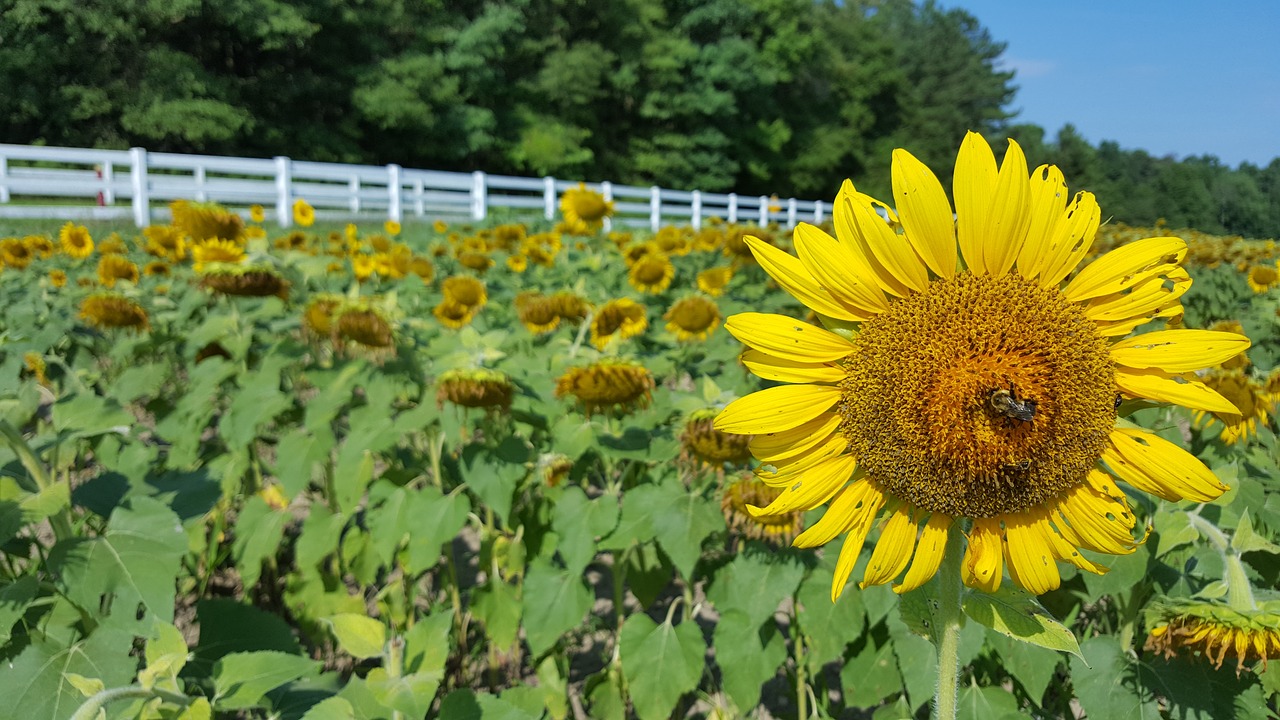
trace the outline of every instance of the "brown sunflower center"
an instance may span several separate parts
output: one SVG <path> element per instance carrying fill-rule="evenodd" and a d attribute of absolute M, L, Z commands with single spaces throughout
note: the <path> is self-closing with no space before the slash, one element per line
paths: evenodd
<path fill-rule="evenodd" d="M 669 319 L 682 329 L 691 332 L 703 332 L 713 325 L 719 318 L 716 306 L 712 303 L 701 298 L 694 297 L 680 300 L 670 309 Z"/>
<path fill-rule="evenodd" d="M 666 274 L 667 266 L 665 259 L 651 255 L 642 259 L 635 265 L 634 274 L 637 281 L 647 285 L 657 284 L 663 280 Z"/>
<path fill-rule="evenodd" d="M 841 430 L 862 467 L 889 492 L 923 509 L 979 519 L 1030 509 L 1079 484 L 1101 455 L 1114 422 L 1116 389 L 1108 345 L 1085 314 L 1056 290 L 1045 290 L 1017 275 L 977 276 L 965 273 L 950 280 L 935 280 L 925 292 L 896 301 L 888 311 L 865 323 L 855 340 L 857 351 L 845 362 L 847 377 L 841 384 Z"/>

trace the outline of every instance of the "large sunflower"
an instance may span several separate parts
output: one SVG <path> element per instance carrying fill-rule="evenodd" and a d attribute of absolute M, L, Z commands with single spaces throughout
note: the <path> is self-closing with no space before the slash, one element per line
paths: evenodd
<path fill-rule="evenodd" d="M 960 149 L 954 176 L 955 213 L 934 173 L 904 149 L 893 152 L 892 178 L 897 214 L 845 182 L 834 205 L 835 237 L 804 223 L 793 234 L 798 258 L 754 238 L 746 240 L 760 265 L 785 289 L 816 313 L 829 330 L 776 314 L 744 313 L 730 317 L 725 326 L 749 347 L 742 360 L 757 376 L 784 383 L 731 402 L 716 420 L 721 430 L 751 435 L 761 480 L 785 491 L 757 514 L 776 515 L 830 503 L 823 517 L 793 541 L 797 547 L 816 547 L 847 533 L 833 582 L 832 598 L 840 595 L 876 518 L 888 513 L 861 584 L 883 584 L 904 575 L 898 593 L 917 588 L 936 573 L 952 531 L 968 536 L 961 576 L 970 587 L 995 591 L 1006 569 L 1013 582 L 1039 595 L 1060 585 L 1059 560 L 1096 573 L 1106 571 L 1079 551 L 1125 554 L 1134 549 L 1134 516 L 1112 476 L 1165 499 L 1213 500 L 1227 488 L 1193 455 L 1147 431 L 1117 421 L 1118 400 L 1128 396 L 1220 413 L 1238 413 L 1229 401 L 1189 374 L 1238 354 L 1250 341 L 1237 333 L 1168 329 L 1121 339 L 1141 324 L 1181 313 L 1180 296 L 1191 283 L 1181 264 L 1187 243 L 1173 236 L 1142 239 L 1103 255 L 1062 284 L 1090 250 L 1101 214 L 1092 194 L 1080 191 L 1071 201 L 1059 169 L 1043 165 L 1029 175 L 1023 153 L 1013 141 L 1000 167 L 985 140 L 970 132 Z"/>

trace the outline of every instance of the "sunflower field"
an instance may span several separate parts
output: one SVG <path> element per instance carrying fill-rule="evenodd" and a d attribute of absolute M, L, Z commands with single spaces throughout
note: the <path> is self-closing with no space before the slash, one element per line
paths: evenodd
<path fill-rule="evenodd" d="M 325 224 L 300 202 L 294 232 L 264 226 L 261 209 L 176 201 L 171 223 L 135 228 L 22 221 L 0 226 L 0 557 L 0 717 L 64 719 L 351 718 L 923 718 L 930 714 L 938 678 L 936 578 L 907 571 L 910 593 L 889 585 L 907 566 L 882 567 L 903 512 L 819 548 L 796 538 L 822 526 L 822 502 L 775 503 L 788 490 L 769 480 L 775 435 L 732 434 L 717 419 L 732 402 L 785 380 L 804 364 L 762 359 L 724 327 L 734 314 L 772 313 L 819 322 L 759 264 L 795 251 L 797 231 L 713 222 L 649 234 L 602 227 L 609 205 L 588 192 L 566 197 L 564 222 Z M 1275 718 L 1280 656 L 1280 456 L 1275 433 L 1280 395 L 1280 269 L 1275 242 L 1103 223 L 1088 258 L 1146 237 L 1180 236 L 1193 285 L 1152 327 L 1209 329 L 1248 336 L 1248 349 L 1192 376 L 1239 408 L 1238 416 L 1116 398 L 1118 415 L 1198 457 L 1228 489 L 1215 501 L 1165 499 L 1126 487 L 1132 537 L 1124 552 L 1060 565 L 1060 582 L 1036 596 L 1018 576 L 963 594 L 958 718 Z M 1035 406 L 997 387 L 1009 428 L 1035 415 Z"/>

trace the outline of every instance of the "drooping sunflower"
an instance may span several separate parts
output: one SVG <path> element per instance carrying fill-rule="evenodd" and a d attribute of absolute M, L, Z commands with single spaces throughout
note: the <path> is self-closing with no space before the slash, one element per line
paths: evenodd
<path fill-rule="evenodd" d="M 343 303 L 343 298 L 339 295 L 328 293 L 319 293 L 311 296 L 303 312 L 302 325 L 304 332 L 311 337 L 320 338 L 329 338 L 332 334 L 333 327 L 332 322 L 333 312 Z"/>
<path fill-rule="evenodd" d="M 68 221 L 60 230 L 59 239 L 63 252 L 72 258 L 82 260 L 92 254 L 94 249 L 94 242 L 86 226 L 77 226 Z"/>
<path fill-rule="evenodd" d="M 554 293 L 550 298 L 558 315 L 564 320 L 575 322 L 585 319 L 591 313 L 591 306 L 586 299 L 570 291 L 565 290 Z"/>
<path fill-rule="evenodd" d="M 713 297 L 718 297 L 723 294 L 726 287 L 733 276 L 733 268 L 725 266 L 720 266 L 705 270 L 699 273 L 696 280 L 699 290 Z"/>
<path fill-rule="evenodd" d="M 950 532 L 968 536 L 960 575 L 969 586 L 994 592 L 1007 569 L 1012 581 L 1037 595 L 1060 586 L 1059 560 L 1096 573 L 1106 569 L 1084 557 L 1079 548 L 1115 555 L 1133 552 L 1135 518 L 1112 476 L 1166 499 L 1212 500 L 1227 489 L 1194 455 L 1146 430 L 1117 426 L 1117 395 L 1235 414 L 1230 402 L 1187 373 L 1233 356 L 1249 345 L 1246 336 L 1200 330 L 1162 330 L 1122 339 L 1140 324 L 1181 313 L 1180 297 L 1191 281 L 1180 265 L 1187 252 L 1185 241 L 1170 236 L 1142 239 L 1105 254 L 1064 282 L 1091 247 L 1101 215 L 1093 195 L 1081 191 L 1069 202 L 1064 178 L 1056 167 L 1042 166 L 1029 174 L 1021 149 L 1012 141 L 1000 167 L 984 139 L 970 132 L 960 149 L 954 175 L 955 213 L 934 173 L 904 149 L 894 151 L 891 177 L 897 213 L 845 183 L 833 207 L 836 238 L 803 223 L 793 233 L 798 258 L 751 237 L 745 240 L 763 269 L 831 329 L 775 315 L 748 312 L 730 317 L 725 326 L 749 347 L 742 360 L 757 376 L 784 383 L 731 402 L 716 420 L 720 430 L 754 435 L 750 449 L 764 463 L 757 476 L 785 492 L 757 514 L 773 515 L 830 504 L 822 518 L 793 541 L 797 547 L 815 547 L 847 533 L 833 582 L 833 598 L 841 594 L 875 519 L 888 512 L 861 585 L 885 584 L 905 574 L 896 592 L 917 588 L 937 572 Z"/>
<path fill-rule="evenodd" d="M 231 240 L 219 239 L 208 239 L 196 243 L 191 250 L 195 270 L 200 273 L 207 264 L 217 263 L 230 264 L 237 264 L 242 262 L 246 256 L 244 248 Z"/>
<path fill-rule="evenodd" d="M 119 254 L 106 254 L 101 257 L 97 269 L 97 275 L 100 284 L 106 287 L 114 287 L 116 282 L 120 280 L 124 280 L 137 284 L 139 277 L 139 268 L 132 262 Z"/>
<path fill-rule="evenodd" d="M 122 255 L 127 254 L 128 248 L 118 233 L 113 232 L 99 244 L 98 249 L 99 253 L 103 255 Z"/>
<path fill-rule="evenodd" d="M 33 255 L 40 258 L 47 258 L 51 256 L 55 249 L 52 240 L 46 235 L 28 235 L 23 238 L 22 242 Z"/>
<path fill-rule="evenodd" d="M 749 446 L 750 436 L 723 432 L 714 427 L 714 421 L 717 411 L 710 409 L 704 409 L 693 412 L 687 419 L 680 438 L 683 454 L 692 459 L 721 470 L 725 463 L 742 466 L 752 458 Z"/>
<path fill-rule="evenodd" d="M 656 294 L 665 291 L 670 285 L 675 275 L 675 267 L 671 261 L 666 255 L 659 253 L 652 253 L 646 255 L 635 262 L 631 267 L 628 273 L 628 281 L 630 285 L 640 292 Z"/>
<path fill-rule="evenodd" d="M 622 340 L 641 334 L 648 326 L 648 320 L 643 306 L 627 298 L 620 298 L 607 302 L 598 308 L 590 324 L 590 342 L 598 349 L 602 349 L 615 337 Z"/>
<path fill-rule="evenodd" d="M 344 347 L 349 351 L 379 359 L 395 354 L 395 328 L 386 312 L 365 300 L 342 303 L 334 309 L 331 318 L 332 338 L 336 347 Z"/>
<path fill-rule="evenodd" d="M 1218 602 L 1189 600 L 1168 600 L 1156 604 L 1153 611 L 1159 617 L 1144 645 L 1144 650 L 1161 654 L 1167 658 L 1180 654 L 1200 656 L 1220 668 L 1227 657 L 1235 657 L 1238 675 L 1242 673 L 1246 663 L 1260 660 L 1264 671 L 1269 659 L 1280 659 L 1280 602 L 1261 603 L 1257 608 L 1237 609 Z"/>
<path fill-rule="evenodd" d="M 521 292 L 515 299 L 514 304 L 516 308 L 518 317 L 528 330 L 535 335 L 552 332 L 558 327 L 562 319 L 557 310 L 557 306 L 554 300 L 537 292 Z"/>
<path fill-rule="evenodd" d="M 298 198 L 293 204 L 292 209 L 293 219 L 296 224 L 302 227 L 311 227 L 315 221 L 315 212 L 313 207 L 304 199 Z"/>
<path fill-rule="evenodd" d="M 237 266 L 217 265 L 210 268 L 200 276 L 200 284 L 206 288 L 220 294 L 238 297 L 259 297 L 276 296 L 283 300 L 288 298 L 290 283 L 273 268 L 265 265 L 243 267 Z"/>
<path fill-rule="evenodd" d="M 179 199 L 170 204 L 173 225 L 194 242 L 217 239 L 238 243 L 243 242 L 245 224 L 243 218 L 214 202 L 193 202 Z"/>
<path fill-rule="evenodd" d="M 588 417 L 599 411 L 618 416 L 626 415 L 638 408 L 646 406 L 651 398 L 651 392 L 655 385 L 654 377 L 645 366 L 633 361 L 613 358 L 607 358 L 588 366 L 571 368 L 558 378 L 555 393 L 557 397 L 573 396 Z"/>
<path fill-rule="evenodd" d="M 16 237 L 0 238 L 0 266 L 8 267 L 18 270 L 26 269 L 36 257 L 29 247 Z"/>
<path fill-rule="evenodd" d="M 443 281 L 441 287 L 444 299 L 473 310 L 477 310 L 487 304 L 487 293 L 484 283 L 470 276 L 451 276 Z"/>
<path fill-rule="evenodd" d="M 664 315 L 667 330 L 673 333 L 679 341 L 684 342 L 705 340 L 715 330 L 721 318 L 719 310 L 714 302 L 704 297 L 694 295 L 677 300 Z"/>
<path fill-rule="evenodd" d="M 142 229 L 145 240 L 144 250 L 149 254 L 176 262 L 182 260 L 185 256 L 187 251 L 186 235 L 181 229 L 172 225 L 152 225 Z"/>
<path fill-rule="evenodd" d="M 1263 294 L 1280 285 L 1280 260 L 1274 265 L 1260 264 L 1251 266 L 1248 271 L 1246 280 L 1252 291 L 1257 294 Z"/>
<path fill-rule="evenodd" d="M 140 331 L 149 329 L 149 318 L 145 309 L 135 302 L 117 293 L 107 292 L 88 296 L 81 303 L 79 317 L 92 326 L 104 329 L 124 328 Z"/>
<path fill-rule="evenodd" d="M 437 380 L 437 403 L 441 408 L 446 401 L 455 405 L 471 408 L 504 409 L 510 406 L 514 395 L 515 387 L 511 380 L 505 373 L 495 370 L 481 368 L 468 370 L 450 370 L 443 373 Z"/>
<path fill-rule="evenodd" d="M 803 530 L 803 513 L 797 510 L 777 515 L 759 515 L 751 512 L 751 508 L 767 506 L 779 496 L 783 490 L 763 483 L 749 474 L 725 486 L 721 499 L 721 509 L 727 525 L 730 529 L 748 538 L 779 545 L 789 544 Z"/>
<path fill-rule="evenodd" d="M 432 309 L 432 313 L 442 325 L 451 329 L 460 329 L 471 323 L 476 313 L 476 308 L 459 303 L 446 297 Z"/>

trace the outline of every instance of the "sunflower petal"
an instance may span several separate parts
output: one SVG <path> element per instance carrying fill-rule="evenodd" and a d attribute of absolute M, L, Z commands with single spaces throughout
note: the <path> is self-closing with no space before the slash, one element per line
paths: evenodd
<path fill-rule="evenodd" d="M 971 272 L 979 273 L 1006 274 L 1012 266 L 1025 242 L 1030 219 L 1028 202 L 1029 180 L 1025 156 L 1017 143 L 1011 140 L 998 174 L 991 149 L 980 135 L 970 132 L 961 148 L 956 167 L 955 190 L 958 240 Z M 962 175 L 962 166 L 968 171 Z"/>
<path fill-rule="evenodd" d="M 874 208 L 879 202 L 855 190 L 853 184 L 846 179 L 833 207 L 833 219 L 837 237 L 843 242 L 857 248 L 868 261 L 874 272 L 875 278 L 885 292 L 901 297 L 926 290 L 929 281 L 927 266 L 905 238 L 896 232 Z"/>
<path fill-rule="evenodd" d="M 1185 269 L 1177 268 L 1164 276 L 1156 276 L 1134 285 L 1128 292 L 1112 294 L 1091 299 L 1085 309 L 1086 316 L 1099 324 L 1139 318 L 1145 321 L 1152 317 L 1161 308 L 1166 307 L 1183 295 L 1191 287 L 1191 280 Z"/>
<path fill-rule="evenodd" d="M 863 579 L 859 584 L 860 588 L 886 583 L 897 577 L 907 566 L 911 558 L 917 536 L 918 528 L 908 507 L 903 506 L 891 515 L 874 547 L 872 555 L 865 570 Z"/>
<path fill-rule="evenodd" d="M 1187 329 L 1174 329 L 1141 334 L 1118 342 L 1111 347 L 1111 357 L 1114 362 L 1127 367 L 1140 369 L 1155 368 L 1170 373 L 1185 373 L 1220 364 L 1246 350 L 1252 344 L 1246 336 L 1230 332 Z"/>
<path fill-rule="evenodd" d="M 1061 582 L 1054 552 L 1047 538 L 1040 532 L 1033 512 L 1005 515 L 1006 540 L 1003 546 L 1011 580 L 1034 595 L 1040 595 L 1057 588 Z"/>
<path fill-rule="evenodd" d="M 824 413 L 809 421 L 789 430 L 754 435 L 749 442 L 749 448 L 755 457 L 766 463 L 791 457 L 810 449 L 834 434 L 843 420 L 838 413 Z"/>
<path fill-rule="evenodd" d="M 791 383 L 838 383 L 846 377 L 844 369 L 825 363 L 807 363 L 784 358 L 780 358 L 758 350 L 751 349 L 744 352 L 741 357 L 743 364 L 754 374 L 763 379 Z"/>
<path fill-rule="evenodd" d="M 809 510 L 827 502 L 850 481 L 856 466 L 856 460 L 850 455 L 841 455 L 818 464 L 800 474 L 797 479 L 765 508 L 748 505 L 747 510 L 753 517 L 774 516 L 786 514 L 798 510 Z"/>
<path fill-rule="evenodd" d="M 1180 405 L 1189 408 L 1235 416 L 1239 416 L 1240 412 L 1229 400 L 1202 382 L 1168 374 L 1160 370 L 1117 367 L 1115 377 L 1117 387 L 1127 395 Z"/>
<path fill-rule="evenodd" d="M 1055 226 L 1042 263 L 1042 268 L 1038 274 L 1041 287 L 1056 288 L 1068 274 L 1074 270 L 1093 244 L 1101 217 L 1101 210 L 1093 194 L 1083 191 L 1076 194 L 1062 218 Z"/>
<path fill-rule="evenodd" d="M 1136 241 L 1117 248 L 1101 256 L 1083 268 L 1080 272 L 1063 290 L 1066 299 L 1075 302 L 1119 292 L 1151 277 L 1165 274 L 1181 264 L 1187 253 L 1186 242 L 1177 237 L 1156 237 Z"/>
<path fill-rule="evenodd" d="M 1056 507 L 1062 521 L 1056 523 L 1064 536 L 1075 546 L 1113 555 L 1131 554 L 1138 545 L 1131 535 L 1132 522 L 1126 522 L 1123 518 L 1133 519 L 1132 512 L 1118 500 L 1101 495 L 1083 484 L 1063 496 Z"/>
<path fill-rule="evenodd" d="M 866 479 L 865 472 L 860 468 L 855 470 L 850 482 L 833 499 L 820 519 L 793 540 L 792 545 L 798 548 L 810 548 L 825 545 L 839 535 L 860 524 L 870 527 L 871 521 L 879 511 L 884 502 L 884 494 Z"/>
<path fill-rule="evenodd" d="M 834 573 L 831 596 L 832 602 L 837 601 L 845 588 L 851 573 L 858 560 L 867 535 L 884 502 L 883 493 L 864 502 L 861 507 L 854 511 L 855 517 L 849 528 L 840 552 Z"/>
<path fill-rule="evenodd" d="M 874 278 L 874 274 L 865 260 L 849 246 L 839 242 L 820 229 L 807 223 L 801 223 L 793 230 L 793 241 L 801 262 L 809 273 L 836 298 L 863 311 L 878 314 L 888 309 L 888 302 Z"/>
<path fill-rule="evenodd" d="M 814 385 L 786 385 L 761 390 L 736 400 L 723 409 L 714 422 L 714 427 L 722 431 L 740 434 L 756 434 L 788 430 L 811 420 L 830 409 L 840 398 L 841 392 L 838 387 Z"/>
<path fill-rule="evenodd" d="M 995 592 L 999 587 L 1003 578 L 1002 563 L 1002 540 L 999 520 L 990 518 L 975 519 L 968 535 L 968 542 L 962 566 L 963 580 L 965 585 L 987 592 Z"/>
<path fill-rule="evenodd" d="M 828 437 L 806 452 L 781 460 L 776 460 L 768 465 L 758 466 L 754 471 L 756 478 L 765 484 L 775 487 L 788 487 L 803 473 L 816 466 L 843 454 L 847 448 L 847 440 L 838 434 Z M 775 469 L 769 471 L 770 466 Z"/>
<path fill-rule="evenodd" d="M 1062 172 L 1055 166 L 1041 165 L 1030 175 L 1028 196 L 1030 208 L 1030 216 L 1026 238 L 1019 252 L 1017 266 L 1022 275 L 1030 279 L 1036 278 L 1044 268 L 1055 229 L 1063 219 L 1067 201 L 1067 189 Z"/>
<path fill-rule="evenodd" d="M 953 193 L 955 201 L 956 235 L 963 260 L 971 273 L 978 275 L 989 273 L 984 254 L 987 213 L 995 193 L 998 171 L 994 155 L 986 140 L 979 134 L 970 131 L 966 135 L 958 154 L 954 170 L 953 183 Z"/>
<path fill-rule="evenodd" d="M 1229 488 L 1210 471 L 1198 458 L 1174 444 L 1146 431 L 1118 428 L 1109 435 L 1110 443 L 1104 450 L 1102 459 L 1116 476 L 1134 487 L 1171 501 L 1184 500 L 1206 502 L 1216 499 Z"/>
<path fill-rule="evenodd" d="M 910 244 L 933 272 L 943 278 L 952 278 L 956 272 L 957 251 L 954 218 L 941 183 L 927 166 L 904 149 L 895 149 L 892 158 L 892 186 L 901 223 Z"/>
<path fill-rule="evenodd" d="M 747 235 L 744 239 L 760 266 L 789 293 L 806 306 L 822 315 L 840 320 L 857 322 L 868 319 L 868 315 L 856 311 L 839 302 L 810 275 L 799 260 L 787 253 L 752 236 Z"/>
<path fill-rule="evenodd" d="M 895 593 L 902 594 L 916 589 L 933 577 L 942 562 L 948 537 L 953 518 L 935 511 L 924 525 L 917 543 L 914 557 L 902 583 L 892 587 Z"/>
<path fill-rule="evenodd" d="M 844 358 L 853 352 L 854 346 L 846 339 L 825 329 L 783 315 L 749 312 L 736 314 L 728 318 L 724 326 L 734 337 L 752 348 L 763 351 L 777 357 L 802 362 L 828 362 Z"/>

